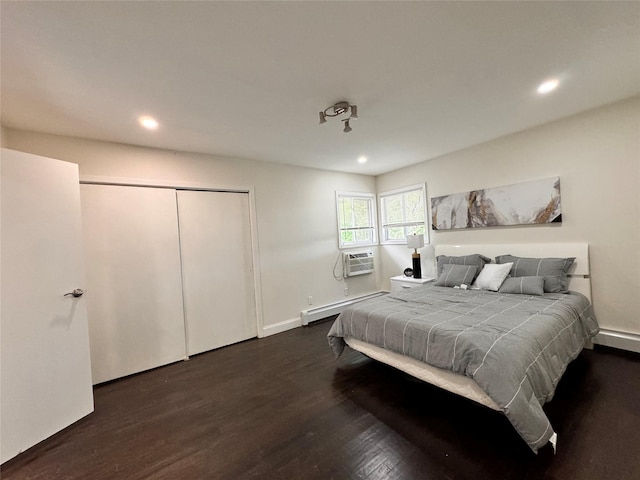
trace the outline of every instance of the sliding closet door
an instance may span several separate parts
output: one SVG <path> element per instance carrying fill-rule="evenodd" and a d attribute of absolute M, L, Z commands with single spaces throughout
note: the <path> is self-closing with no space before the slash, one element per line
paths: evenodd
<path fill-rule="evenodd" d="M 149 369 L 186 358 L 178 229 L 175 190 L 168 189 L 102 185 L 81 185 L 83 231 L 87 262 L 87 288 L 90 293 L 88 303 L 93 382 L 98 383 Z"/>
<path fill-rule="evenodd" d="M 251 338 L 257 335 L 250 228 L 248 194 L 242 193 L 187 191 L 178 191 L 178 202 L 187 342 L 187 353 L 191 355 Z"/>

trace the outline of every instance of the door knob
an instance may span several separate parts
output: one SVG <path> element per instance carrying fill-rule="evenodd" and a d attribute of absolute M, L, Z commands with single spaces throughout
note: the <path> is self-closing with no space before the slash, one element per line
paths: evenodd
<path fill-rule="evenodd" d="M 80 289 L 74 289 L 73 291 L 65 294 L 64 296 L 68 296 L 70 295 L 76 298 L 79 297 L 81 297 L 85 292 L 84 290 Z"/>

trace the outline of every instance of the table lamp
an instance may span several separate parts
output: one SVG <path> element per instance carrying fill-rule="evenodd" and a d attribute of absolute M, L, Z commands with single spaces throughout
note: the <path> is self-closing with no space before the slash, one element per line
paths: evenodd
<path fill-rule="evenodd" d="M 414 252 L 412 253 L 413 271 L 413 277 L 418 279 L 422 278 L 421 275 L 421 264 L 420 255 L 417 250 L 424 247 L 424 235 L 420 234 L 415 234 L 413 235 L 409 235 L 406 237 L 407 243 L 407 248 L 413 248 Z"/>

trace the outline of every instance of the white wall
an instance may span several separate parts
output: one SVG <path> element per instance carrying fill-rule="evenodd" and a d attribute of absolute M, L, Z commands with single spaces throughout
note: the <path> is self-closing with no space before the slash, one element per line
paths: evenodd
<path fill-rule="evenodd" d="M 476 244 L 546 242 L 587 242 L 590 246 L 593 302 L 598 320 L 603 328 L 640 335 L 640 96 L 479 145 L 377 177 L 377 191 L 383 191 L 426 181 L 428 198 L 481 188 L 505 185 L 560 175 L 563 221 L 561 225 L 496 228 L 429 232 L 434 244 Z M 382 280 L 401 273 L 410 260 L 405 247 L 381 247 L 384 266 Z"/>
<path fill-rule="evenodd" d="M 593 302 L 602 328 L 640 335 L 640 168 L 640 96 L 631 99 L 512 135 L 373 178 L 245 160 L 166 151 L 5 129 L 6 147 L 79 163 L 81 176 L 105 176 L 206 183 L 212 186 L 255 186 L 261 263 L 264 324 L 269 327 L 285 321 L 285 327 L 294 325 L 301 310 L 307 308 L 307 296 L 314 296 L 314 305 L 321 305 L 344 299 L 344 283 L 333 280 L 332 268 L 338 254 L 335 226 L 335 190 L 360 191 L 385 191 L 426 181 L 428 197 L 557 176 L 561 178 L 563 221 L 561 225 L 430 232 L 432 243 L 468 244 L 472 243 L 580 242 L 590 243 Z M 410 265 L 410 256 L 405 246 L 380 246 L 378 275 L 348 279 L 350 297 L 390 287 L 388 279 Z"/>
<path fill-rule="evenodd" d="M 210 187 L 253 187 L 255 192 L 262 299 L 262 316 L 266 334 L 299 325 L 301 310 L 309 308 L 307 298 L 312 295 L 314 307 L 346 299 L 343 288 L 348 284 L 350 297 L 378 291 L 377 275 L 365 275 L 338 282 L 333 278 L 333 266 L 339 252 L 337 245 L 335 190 L 375 192 L 375 178 L 370 176 L 348 174 L 280 165 L 248 160 L 162 150 L 6 129 L 7 147 L 13 149 L 78 163 L 81 179 L 94 176 L 168 182 L 178 185 L 193 183 L 204 184 Z"/>

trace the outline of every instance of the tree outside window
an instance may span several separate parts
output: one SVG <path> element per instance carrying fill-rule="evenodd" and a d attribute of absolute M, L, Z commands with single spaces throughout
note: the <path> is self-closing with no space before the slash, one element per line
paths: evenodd
<path fill-rule="evenodd" d="M 406 243 L 406 236 L 414 234 L 422 234 L 427 237 L 426 220 L 425 186 L 422 184 L 380 194 L 380 201 L 382 236 L 382 243 Z"/>
<path fill-rule="evenodd" d="M 377 236 L 375 218 L 375 197 L 373 194 L 361 193 L 337 192 L 337 204 L 339 243 L 340 248 L 344 248 L 374 245 L 377 241 Z"/>

